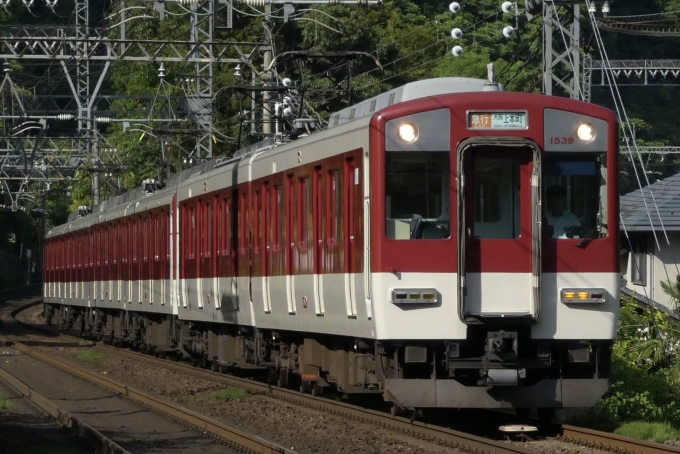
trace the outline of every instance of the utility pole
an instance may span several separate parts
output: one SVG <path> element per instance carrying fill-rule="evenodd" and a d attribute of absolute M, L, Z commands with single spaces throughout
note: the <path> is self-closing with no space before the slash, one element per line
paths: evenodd
<path fill-rule="evenodd" d="M 271 3 L 267 3 L 265 6 L 265 16 L 263 25 L 265 30 L 265 49 L 263 59 L 264 72 L 262 73 L 269 79 L 263 81 L 265 84 L 272 83 L 273 76 L 272 78 L 273 71 L 268 70 L 273 58 L 273 37 L 270 23 L 272 10 Z M 265 137 L 271 134 L 271 113 L 269 105 L 270 94 L 265 90 L 263 93 L 263 134 Z"/>
<path fill-rule="evenodd" d="M 560 87 L 573 99 L 581 99 L 580 74 L 580 6 L 581 0 L 571 1 L 552 1 L 543 4 L 543 20 L 544 24 L 543 31 L 544 50 L 543 77 L 543 92 L 547 95 L 553 95 L 554 86 Z M 560 6 L 564 6 L 572 10 L 572 17 L 569 24 L 563 24 L 557 11 Z M 555 73 L 555 69 L 560 66 L 565 66 L 569 72 L 563 77 Z"/>

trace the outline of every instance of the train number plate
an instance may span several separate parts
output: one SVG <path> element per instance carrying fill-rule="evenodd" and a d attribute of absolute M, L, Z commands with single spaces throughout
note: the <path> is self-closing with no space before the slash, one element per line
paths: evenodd
<path fill-rule="evenodd" d="M 527 112 L 468 112 L 468 129 L 499 129 L 501 130 L 522 129 L 527 129 Z"/>

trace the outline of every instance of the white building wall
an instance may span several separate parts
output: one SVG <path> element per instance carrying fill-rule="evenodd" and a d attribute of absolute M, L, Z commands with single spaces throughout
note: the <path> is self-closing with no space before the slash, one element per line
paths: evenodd
<path fill-rule="evenodd" d="M 667 232 L 668 242 L 663 232 L 657 232 L 657 240 L 652 232 L 644 233 L 647 239 L 647 269 L 645 275 L 645 285 L 633 284 L 633 252 L 627 252 L 621 255 L 621 272 L 625 279 L 625 288 L 636 293 L 637 297 L 651 300 L 671 311 L 677 310 L 675 303 L 663 290 L 661 286 L 662 281 L 676 282 L 676 277 L 680 272 L 680 232 Z M 624 245 L 628 243 L 622 231 L 622 241 Z M 659 245 L 655 244 L 658 239 Z"/>

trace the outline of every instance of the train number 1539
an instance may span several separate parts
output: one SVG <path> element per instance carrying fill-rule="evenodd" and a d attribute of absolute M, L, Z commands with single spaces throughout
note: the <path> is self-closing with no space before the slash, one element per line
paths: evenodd
<path fill-rule="evenodd" d="M 571 145 L 574 143 L 574 139 L 571 137 L 550 137 L 550 144 L 560 144 Z"/>

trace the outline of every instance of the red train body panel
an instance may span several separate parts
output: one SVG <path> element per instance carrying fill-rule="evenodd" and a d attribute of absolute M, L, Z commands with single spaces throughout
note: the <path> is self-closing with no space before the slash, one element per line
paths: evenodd
<path fill-rule="evenodd" d="M 135 191 L 99 206 L 92 215 L 76 218 L 50 232 L 46 247 L 45 294 L 47 314 L 62 327 L 89 336 L 160 352 L 174 352 L 215 368 L 242 367 L 272 369 L 282 386 L 297 376 L 303 390 L 333 385 L 347 392 L 380 392 L 398 408 L 445 407 L 536 407 L 589 406 L 607 389 L 611 346 L 615 336 L 618 301 L 618 242 L 617 123 L 614 114 L 600 107 L 561 98 L 486 90 L 494 85 L 468 79 L 447 78 L 413 83 L 331 115 L 328 129 L 296 141 L 261 144 L 242 151 L 230 160 L 213 161 L 174 177 L 162 191 Z"/>

